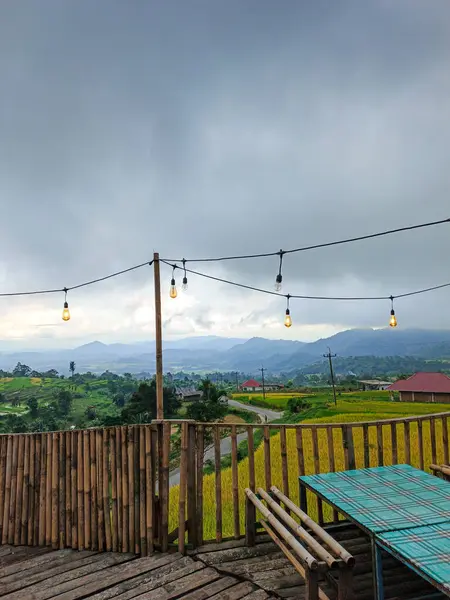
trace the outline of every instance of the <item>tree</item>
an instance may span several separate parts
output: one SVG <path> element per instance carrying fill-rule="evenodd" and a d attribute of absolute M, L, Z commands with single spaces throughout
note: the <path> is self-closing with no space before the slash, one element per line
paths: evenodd
<path fill-rule="evenodd" d="M 28 377 L 31 373 L 31 368 L 27 365 L 18 362 L 16 366 L 14 367 L 13 372 L 13 376 L 16 377 Z"/>
<path fill-rule="evenodd" d="M 27 405 L 29 409 L 29 414 L 32 419 L 36 419 L 38 416 L 38 401 L 36 397 L 30 397 L 27 401 Z"/>
<path fill-rule="evenodd" d="M 120 393 L 115 394 L 113 398 L 113 401 L 115 405 L 119 408 L 123 408 L 125 404 L 125 398 L 123 393 L 119 392 Z"/>
<path fill-rule="evenodd" d="M 218 421 L 223 419 L 227 413 L 228 403 L 228 399 L 225 394 L 225 392 L 221 390 L 208 379 L 204 379 L 199 387 L 203 395 L 200 400 L 194 402 L 188 406 L 186 413 L 188 419 L 205 422 Z"/>
<path fill-rule="evenodd" d="M 156 380 L 154 379 L 149 382 L 144 382 L 140 384 L 137 391 L 133 393 L 128 403 L 122 411 L 122 418 L 127 423 L 140 423 L 149 422 L 156 417 L 157 412 L 156 408 Z M 182 403 L 176 395 L 173 388 L 164 387 L 163 392 L 163 396 L 164 418 L 170 418 L 175 416 Z"/>
<path fill-rule="evenodd" d="M 75 373 L 76 365 L 75 361 L 70 361 L 69 367 L 70 373 L 71 371 L 72 379 Z"/>
<path fill-rule="evenodd" d="M 56 399 L 57 407 L 58 414 L 63 417 L 66 417 L 69 413 L 71 409 L 72 405 L 72 399 L 73 401 L 72 395 L 69 391 L 65 390 L 60 390 Z"/>

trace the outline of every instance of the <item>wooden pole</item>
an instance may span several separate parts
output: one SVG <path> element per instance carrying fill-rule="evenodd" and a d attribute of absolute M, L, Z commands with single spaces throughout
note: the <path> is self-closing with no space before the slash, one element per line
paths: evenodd
<path fill-rule="evenodd" d="M 159 253 L 155 252 L 153 260 L 154 272 L 155 307 L 155 330 L 156 352 L 156 385 L 157 407 L 157 419 L 164 419 L 163 404 L 163 365 L 162 342 L 162 325 L 161 302 L 160 266 Z"/>

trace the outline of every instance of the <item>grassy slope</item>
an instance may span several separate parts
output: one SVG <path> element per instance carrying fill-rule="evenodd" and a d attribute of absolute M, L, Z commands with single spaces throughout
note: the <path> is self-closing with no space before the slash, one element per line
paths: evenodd
<path fill-rule="evenodd" d="M 361 400 L 356 394 L 343 400 L 339 400 L 337 408 L 331 407 L 327 409 L 320 404 L 309 413 L 312 418 L 306 419 L 304 423 L 331 422 L 352 422 L 376 420 L 449 411 L 449 405 L 389 402 L 385 400 L 371 400 L 366 397 Z M 213 474 L 204 477 L 203 497 L 204 501 L 204 523 L 205 539 L 214 538 L 216 529 L 215 506 L 215 478 Z M 231 473 L 231 468 L 222 470 L 223 536 L 233 536 L 233 503 Z M 298 470 L 295 431 L 287 430 L 289 487 L 291 499 L 298 502 Z M 272 483 L 282 489 L 281 471 L 280 439 L 278 434 L 270 438 Z M 241 533 L 244 533 L 244 489 L 248 484 L 248 457 L 238 464 Z M 264 468 L 264 447 L 260 444 L 255 453 L 255 464 L 256 486 L 265 487 Z M 318 435 L 321 471 L 329 471 L 329 462 L 326 432 L 319 429 Z M 311 433 L 306 431 L 303 438 L 306 474 L 312 474 L 314 470 Z M 176 487 L 171 489 L 170 520 L 173 527 L 177 526 L 179 489 Z M 355 429 L 354 434 L 357 467 L 363 467 L 363 450 L 362 429 Z M 419 465 L 417 425 L 411 425 L 411 458 L 413 464 Z M 385 427 L 383 431 L 384 454 L 387 465 L 392 461 L 391 436 L 390 428 Z M 369 432 L 370 456 L 372 465 L 377 465 L 377 450 L 376 431 L 372 427 Z M 429 465 L 431 461 L 431 448 L 427 441 L 429 437 L 429 424 L 425 423 L 423 427 L 425 465 Z M 398 429 L 398 462 L 405 461 L 402 425 Z M 343 450 L 335 455 L 335 470 L 344 470 L 344 461 Z M 337 448 L 342 448 L 342 439 L 340 430 L 335 430 L 334 434 Z M 443 451 L 442 444 L 437 444 L 438 462 L 443 462 Z M 436 436 L 438 440 L 442 438 L 441 425 L 437 421 L 436 428 Z M 315 505 L 311 504 L 311 516 L 316 517 Z M 326 512 L 325 517 L 331 516 Z"/>

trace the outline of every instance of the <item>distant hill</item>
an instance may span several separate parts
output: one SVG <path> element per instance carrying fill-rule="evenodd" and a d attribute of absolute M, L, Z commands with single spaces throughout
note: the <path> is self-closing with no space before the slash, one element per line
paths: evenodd
<path fill-rule="evenodd" d="M 450 330 L 355 329 L 341 332 L 333 336 L 310 343 L 285 340 L 273 340 L 257 337 L 248 340 L 237 338 L 224 338 L 216 336 L 199 336 L 164 342 L 164 371 L 197 371 L 232 370 L 256 374 L 262 365 L 272 373 L 306 371 L 308 366 L 321 364 L 328 347 L 341 358 L 352 357 L 412 357 L 426 360 L 450 358 Z M 154 341 L 125 344 L 104 344 L 98 340 L 72 349 L 45 351 L 40 352 L 20 351 L 0 353 L 0 369 L 11 370 L 18 361 L 27 364 L 33 369 L 44 370 L 54 368 L 67 375 L 69 362 L 74 359 L 78 371 L 91 371 L 100 373 L 108 369 L 120 373 L 126 372 L 137 373 L 154 371 L 155 359 Z"/>

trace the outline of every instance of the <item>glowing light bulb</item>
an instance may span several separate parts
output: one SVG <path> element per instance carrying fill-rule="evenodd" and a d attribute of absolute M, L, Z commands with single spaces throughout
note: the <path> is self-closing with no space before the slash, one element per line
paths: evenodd
<path fill-rule="evenodd" d="M 63 321 L 68 321 L 70 320 L 70 316 L 69 307 L 67 302 L 68 301 L 64 302 L 64 306 L 62 314 L 62 317 Z"/>
<path fill-rule="evenodd" d="M 276 276 L 275 287 L 275 291 L 279 292 L 282 288 L 282 276 L 280 273 Z"/>
<path fill-rule="evenodd" d="M 290 315 L 290 311 L 287 307 L 286 312 L 286 314 L 284 324 L 288 328 L 292 326 L 292 320 Z"/>
<path fill-rule="evenodd" d="M 395 328 L 393 327 L 397 327 L 397 320 L 395 314 L 395 312 L 392 308 L 391 313 L 391 315 L 390 319 L 389 326 Z"/>
<path fill-rule="evenodd" d="M 177 291 L 176 287 L 175 280 L 173 277 L 171 280 L 170 293 L 170 297 L 174 299 L 177 297 Z"/>
<path fill-rule="evenodd" d="M 188 289 L 188 281 L 186 276 L 183 277 L 182 285 L 182 289 L 185 291 L 189 290 Z"/>

